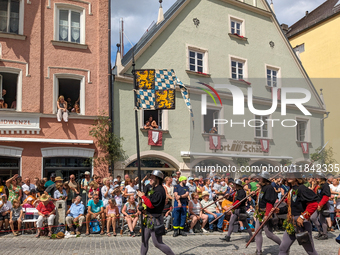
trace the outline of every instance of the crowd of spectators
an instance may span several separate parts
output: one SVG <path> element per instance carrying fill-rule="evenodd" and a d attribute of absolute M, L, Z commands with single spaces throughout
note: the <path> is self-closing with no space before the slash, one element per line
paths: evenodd
<path fill-rule="evenodd" d="M 19 176 L 15 175 L 4 182 L 0 177 L 0 233 L 7 233 L 11 231 L 16 237 L 22 228 L 28 233 L 34 234 L 39 237 L 45 221 L 48 227 L 48 236 L 52 236 L 56 215 L 56 202 L 63 199 L 67 205 L 65 222 L 71 235 L 90 235 L 90 222 L 96 219 L 101 225 L 100 234 L 110 236 L 112 227 L 113 236 L 117 236 L 117 231 L 122 230 L 125 224 L 129 236 L 133 237 L 139 234 L 139 215 L 142 213 L 137 203 L 138 179 L 125 175 L 123 180 L 119 175 L 115 178 L 111 175 L 105 178 L 85 172 L 84 178 L 77 180 L 73 174 L 66 180 L 52 172 L 49 180 L 36 178 L 32 184 L 29 177 L 23 179 Z M 210 175 L 205 178 L 201 176 L 185 177 L 178 171 L 171 176 L 165 177 L 163 185 L 167 196 L 163 214 L 165 221 L 166 231 L 172 231 L 174 226 L 181 228 L 179 218 L 174 219 L 176 213 L 185 220 L 186 227 L 184 231 L 192 235 L 196 232 L 206 233 L 215 231 L 222 232 L 227 230 L 230 216 L 222 217 L 214 224 L 209 223 L 225 212 L 232 205 L 234 192 L 233 179 L 226 177 Z M 328 179 L 332 195 L 329 200 L 331 214 L 328 220 L 329 230 L 334 232 L 335 218 L 340 216 L 340 190 L 339 179 L 329 175 Z M 241 177 L 243 187 L 247 194 L 258 189 L 259 185 L 255 174 Z M 277 202 L 289 189 L 287 183 L 282 178 L 273 178 L 272 185 L 277 193 Z M 253 229 L 256 195 L 249 197 L 246 204 L 249 225 Z M 152 191 L 152 180 L 147 174 L 142 181 L 142 191 L 147 194 Z M 305 186 L 314 190 L 317 184 L 313 178 L 306 178 Z M 37 208 L 38 215 L 26 212 L 27 208 Z M 36 219 L 36 223 L 28 223 L 22 224 L 24 219 Z M 244 231 L 243 223 L 238 221 L 239 231 Z M 186 208 L 183 214 L 177 208 Z M 82 230 L 85 224 L 86 229 Z"/>

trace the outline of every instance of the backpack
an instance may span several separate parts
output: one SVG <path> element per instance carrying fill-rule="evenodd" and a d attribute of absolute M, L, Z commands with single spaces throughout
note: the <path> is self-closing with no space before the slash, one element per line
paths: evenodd
<path fill-rule="evenodd" d="M 90 234 L 97 234 L 101 232 L 100 225 L 99 226 L 99 221 L 97 219 L 93 219 L 95 220 L 90 221 L 89 227 L 91 228 L 89 230 Z"/>
<path fill-rule="evenodd" d="M 57 234 L 57 233 L 61 232 L 65 234 L 65 225 L 62 223 L 58 225 L 59 226 L 55 228 L 53 232 L 53 234 Z"/>

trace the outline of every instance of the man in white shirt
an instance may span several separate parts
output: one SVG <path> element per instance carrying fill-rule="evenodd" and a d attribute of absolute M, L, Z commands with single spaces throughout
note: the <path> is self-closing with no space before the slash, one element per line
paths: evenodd
<path fill-rule="evenodd" d="M 30 195 L 30 191 L 33 189 L 35 189 L 35 185 L 31 184 L 30 182 L 30 178 L 26 177 L 24 182 L 26 183 L 23 185 L 22 186 L 23 197 L 23 201 L 28 197 L 26 196 Z"/>

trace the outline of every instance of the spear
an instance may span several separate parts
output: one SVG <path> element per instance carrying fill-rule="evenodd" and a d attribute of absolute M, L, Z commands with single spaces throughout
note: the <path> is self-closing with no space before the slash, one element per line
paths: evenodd
<path fill-rule="evenodd" d="M 218 220 L 230 211 L 234 209 L 235 208 L 249 197 L 255 194 L 256 194 L 256 192 L 260 189 L 256 189 L 258 190 L 252 192 L 247 196 L 240 201 L 236 204 L 227 209 L 223 214 L 219 216 L 209 223 L 210 224 L 211 224 Z"/>
<path fill-rule="evenodd" d="M 259 228 L 258 228 L 254 234 L 247 243 L 246 245 L 246 249 L 248 247 L 251 242 L 252 242 L 255 237 L 264 226 L 266 223 L 270 218 L 274 212 L 284 200 L 288 195 L 290 191 L 290 189 L 282 198 L 276 206 L 275 208 L 271 210 L 271 211 L 268 215 L 265 221 L 263 221 Z"/>

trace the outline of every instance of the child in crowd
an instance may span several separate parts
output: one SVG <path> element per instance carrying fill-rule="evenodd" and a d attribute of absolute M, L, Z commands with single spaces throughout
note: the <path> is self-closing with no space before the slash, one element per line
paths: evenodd
<path fill-rule="evenodd" d="M 21 228 L 23 212 L 19 202 L 17 199 L 15 199 L 12 201 L 13 207 L 11 208 L 10 217 L 10 221 L 9 221 L 11 229 L 15 237 L 19 235 L 19 231 Z M 14 223 L 17 222 L 18 222 L 18 231 L 14 231 Z"/>
<path fill-rule="evenodd" d="M 165 229 L 167 232 L 170 227 L 171 218 L 172 212 L 173 207 L 172 207 L 171 203 L 170 203 L 168 198 L 166 198 L 165 205 L 162 213 L 164 218 L 165 224 Z"/>
<path fill-rule="evenodd" d="M 116 204 L 116 202 L 114 198 L 110 198 L 108 202 L 108 204 L 106 208 L 107 222 L 107 236 L 111 236 L 110 231 L 111 222 L 112 222 L 113 234 L 114 236 L 118 235 L 116 233 L 116 224 L 117 218 L 119 221 L 119 210 Z"/>
<path fill-rule="evenodd" d="M 98 194 L 99 196 L 99 188 L 97 183 L 93 181 L 89 184 L 90 186 L 90 191 L 89 189 L 88 199 L 90 200 L 92 199 L 94 194 Z"/>

